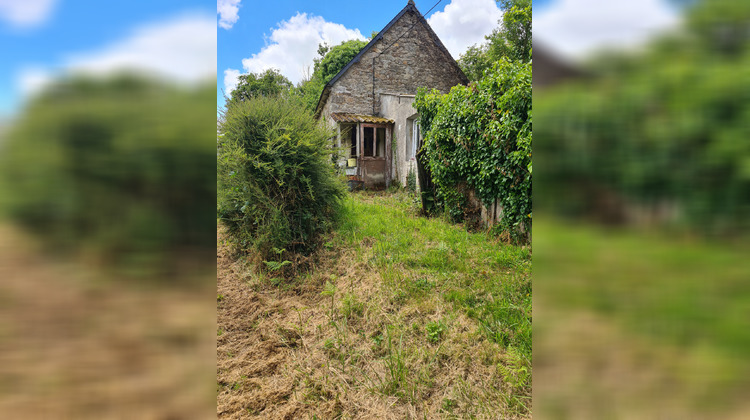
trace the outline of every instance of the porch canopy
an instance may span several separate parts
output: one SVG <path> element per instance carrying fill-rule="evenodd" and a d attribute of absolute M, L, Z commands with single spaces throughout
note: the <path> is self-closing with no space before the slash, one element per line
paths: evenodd
<path fill-rule="evenodd" d="M 342 123 L 358 123 L 381 124 L 393 124 L 396 122 L 390 119 L 368 115 L 337 112 L 331 113 L 331 117 L 335 122 Z"/>

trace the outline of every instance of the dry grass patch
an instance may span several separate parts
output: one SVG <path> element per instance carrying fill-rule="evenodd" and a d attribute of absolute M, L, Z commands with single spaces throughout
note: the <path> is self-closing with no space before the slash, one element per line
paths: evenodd
<path fill-rule="evenodd" d="M 384 419 L 427 418 L 525 418 L 530 416 L 530 406 L 522 407 L 517 404 L 518 390 L 507 382 L 503 367 L 506 363 L 507 348 L 489 337 L 463 307 L 445 300 L 446 278 L 454 276 L 446 270 L 441 277 L 434 271 L 411 268 L 398 258 L 399 253 L 382 248 L 388 232 L 371 231 L 337 230 L 314 256 L 311 270 L 281 284 L 275 283 L 243 258 L 235 258 L 220 235 L 217 305 L 218 310 L 217 355 L 217 411 L 220 418 L 361 418 Z M 370 208 L 378 208 L 383 198 L 363 196 L 363 201 L 377 201 Z M 419 221 L 413 215 L 403 214 L 407 218 Z"/>
<path fill-rule="evenodd" d="M 210 382 L 214 367 L 213 344 L 214 311 L 210 303 L 211 288 L 167 289 L 163 284 L 156 287 L 134 286 L 112 281 L 99 271 L 66 261 L 55 260 L 43 253 L 37 243 L 11 226 L 0 224 L 0 364 L 0 418 L 47 419 L 51 418 L 100 419 L 140 418 L 145 419 L 203 419 L 211 415 L 213 403 Z"/>

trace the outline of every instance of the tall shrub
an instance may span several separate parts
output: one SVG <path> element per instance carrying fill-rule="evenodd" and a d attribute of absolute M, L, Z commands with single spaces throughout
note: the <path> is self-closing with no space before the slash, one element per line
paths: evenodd
<path fill-rule="evenodd" d="M 330 228 L 335 220 L 345 189 L 336 177 L 330 157 L 333 151 L 330 140 L 335 134 L 315 121 L 300 102 L 277 98 L 255 97 L 228 107 L 219 125 L 217 175 L 218 189 L 217 210 L 220 221 L 228 227 L 231 240 L 239 250 L 255 252 L 263 259 L 276 259 L 282 249 L 292 252 L 309 252 L 317 244 L 319 235 Z"/>
<path fill-rule="evenodd" d="M 13 124 L 0 148 L 0 213 L 39 236 L 51 249 L 60 252 L 84 252 L 97 255 L 97 259 L 137 273 L 151 273 L 176 259 L 186 247 L 207 249 L 214 242 L 211 224 L 215 192 L 212 143 L 213 119 L 209 117 L 214 89 L 210 83 L 188 90 L 133 75 L 122 75 L 104 79 L 75 78 L 58 81 L 32 100 Z"/>
<path fill-rule="evenodd" d="M 497 200 L 503 209 L 499 224 L 499 228 L 522 240 L 531 229 L 531 177 L 532 173 L 531 152 L 532 126 L 531 99 L 531 63 L 508 62 L 504 58 L 485 73 L 485 77 L 469 86 L 456 86 L 446 95 L 420 90 L 415 101 L 425 133 L 424 147 L 434 182 L 450 216 L 457 221 L 462 219 L 467 208 L 467 191 L 472 190 L 488 208 Z"/>

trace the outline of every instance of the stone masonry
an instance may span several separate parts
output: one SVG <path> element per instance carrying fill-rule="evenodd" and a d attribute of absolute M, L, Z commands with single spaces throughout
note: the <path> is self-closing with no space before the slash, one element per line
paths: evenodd
<path fill-rule="evenodd" d="M 375 43 L 332 85 L 322 111 L 323 116 L 328 117 L 333 112 L 346 112 L 359 114 L 380 116 L 380 94 L 403 95 L 414 95 L 419 87 L 435 88 L 446 94 L 453 85 L 469 83 L 465 76 L 416 8 L 407 6 L 404 14 L 383 33 L 377 35 Z"/>
<path fill-rule="evenodd" d="M 346 113 L 382 117 L 393 121 L 393 126 L 389 129 L 392 134 L 391 153 L 387 170 L 390 174 L 389 179 L 396 179 L 405 185 L 407 172 L 415 163 L 406 156 L 406 144 L 411 139 L 412 123 L 418 116 L 411 104 L 418 88 L 436 89 L 446 94 L 452 86 L 469 82 L 453 58 L 416 8 L 412 0 L 394 18 L 324 89 L 316 111 L 316 116 L 321 117 L 331 126 L 335 128 L 337 124 L 332 117 L 332 113 Z"/>

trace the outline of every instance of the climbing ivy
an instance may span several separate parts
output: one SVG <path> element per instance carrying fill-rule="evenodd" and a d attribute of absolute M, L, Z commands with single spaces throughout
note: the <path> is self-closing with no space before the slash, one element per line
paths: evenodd
<path fill-rule="evenodd" d="M 486 72 L 484 78 L 468 86 L 454 86 L 448 94 L 442 95 L 435 90 L 420 89 L 414 103 L 420 114 L 420 123 L 424 131 L 425 141 L 423 147 L 437 192 L 453 221 L 461 221 L 469 210 L 468 195 L 470 190 L 489 208 L 497 200 L 503 210 L 497 229 L 505 232 L 518 239 L 527 239 L 531 228 L 531 177 L 532 173 L 531 144 L 532 135 L 531 80 L 531 63 L 510 62 L 504 58 Z"/>

